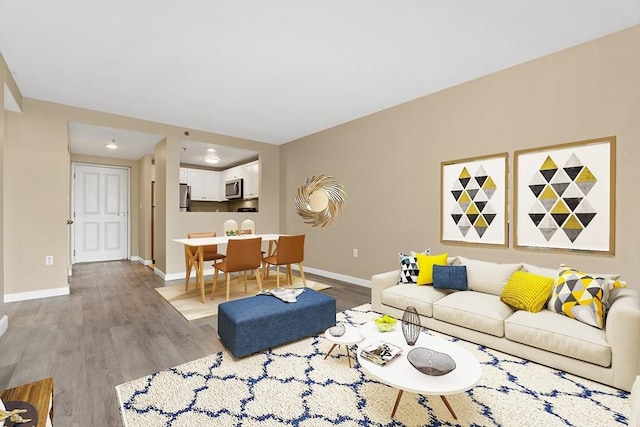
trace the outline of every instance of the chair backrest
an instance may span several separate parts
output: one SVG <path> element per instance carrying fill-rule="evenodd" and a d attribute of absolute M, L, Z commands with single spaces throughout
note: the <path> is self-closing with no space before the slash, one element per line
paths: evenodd
<path fill-rule="evenodd" d="M 188 238 L 203 238 L 216 237 L 216 232 L 192 232 L 188 234 Z M 208 255 L 218 254 L 217 245 L 208 245 L 203 248 L 204 259 L 207 261 Z M 192 247 L 192 253 L 194 253 L 197 249 L 194 247 Z"/>
<path fill-rule="evenodd" d="M 251 234 L 255 234 L 255 223 L 253 220 L 249 219 L 244 219 L 241 224 L 240 229 L 244 231 L 245 230 L 250 230 L 251 232 Z"/>
<path fill-rule="evenodd" d="M 238 222 L 232 219 L 228 219 L 230 220 L 226 220 L 223 225 L 223 229 L 224 233 L 228 232 L 229 231 L 237 231 L 238 229 Z"/>
<path fill-rule="evenodd" d="M 244 235 L 255 234 L 249 229 L 241 229 L 237 231 L 237 235 Z"/>
<path fill-rule="evenodd" d="M 262 260 L 262 254 L 261 250 L 262 240 L 261 236 L 256 238 L 245 238 L 237 239 L 231 238 L 228 242 L 226 254 L 226 271 L 235 271 L 252 270 L 260 267 Z"/>
<path fill-rule="evenodd" d="M 280 236 L 278 240 L 276 256 L 278 264 L 301 263 L 304 259 L 304 248 L 305 234 L 301 235 Z"/>

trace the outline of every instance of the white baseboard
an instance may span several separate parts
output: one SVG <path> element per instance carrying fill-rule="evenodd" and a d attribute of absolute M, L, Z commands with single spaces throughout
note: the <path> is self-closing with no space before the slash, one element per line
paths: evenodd
<path fill-rule="evenodd" d="M 5 333 L 8 328 L 8 317 L 9 316 L 5 315 L 1 318 L 0 319 L 0 337 Z"/>
<path fill-rule="evenodd" d="M 305 272 L 307 272 L 321 276 L 361 286 L 366 287 L 371 287 L 371 281 L 354 277 L 331 272 L 313 268 L 305 266 L 303 266 Z M 292 264 L 292 268 L 295 270 L 299 270 L 297 264 Z"/>
<path fill-rule="evenodd" d="M 310 267 L 304 266 L 304 271 L 310 273 L 329 278 L 365 287 L 371 287 L 371 281 L 354 277 L 331 272 L 312 268 Z M 154 272 L 166 281 L 185 279 L 185 272 L 165 274 L 156 268 Z M 204 270 L 204 276 L 213 275 L 214 273 L 214 268 Z M 297 265 L 293 264 L 292 268 L 297 271 L 299 270 Z M 191 277 L 195 277 L 195 271 L 191 271 Z"/>
<path fill-rule="evenodd" d="M 156 269 L 156 273 L 161 277 L 163 277 L 165 281 L 170 281 L 174 280 L 185 279 L 185 272 L 174 273 L 166 274 Z M 212 276 L 214 273 L 214 268 L 204 269 L 204 276 Z M 192 270 L 190 277 L 192 278 L 196 277 L 195 270 Z"/>
<path fill-rule="evenodd" d="M 23 292 L 4 295 L 4 302 L 7 303 L 28 300 L 34 299 L 51 297 L 58 296 L 69 295 L 70 290 L 68 285 L 64 287 L 47 289 L 43 290 Z"/>
<path fill-rule="evenodd" d="M 152 260 L 145 260 L 141 257 L 137 256 L 132 256 L 129 260 L 134 262 L 136 261 L 146 266 L 154 264 Z"/>

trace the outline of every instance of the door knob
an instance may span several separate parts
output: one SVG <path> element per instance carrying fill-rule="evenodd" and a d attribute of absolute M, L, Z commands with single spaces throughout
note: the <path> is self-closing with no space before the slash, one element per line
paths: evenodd
<path fill-rule="evenodd" d="M 68 226 L 69 225 L 70 225 L 74 223 L 74 221 L 69 219 L 66 221 Z"/>

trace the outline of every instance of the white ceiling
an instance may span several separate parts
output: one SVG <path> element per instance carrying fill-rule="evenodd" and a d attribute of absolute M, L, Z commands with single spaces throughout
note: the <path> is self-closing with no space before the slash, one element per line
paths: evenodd
<path fill-rule="evenodd" d="M 0 49 L 25 97 L 107 112 L 275 144 L 281 144 L 372 113 L 640 23 L 640 0 L 582 0 L 352 1 L 28 1 L 0 0 Z M 82 139 L 71 133 L 74 150 L 88 150 L 90 126 L 75 124 Z M 115 139 L 100 127 L 94 129 L 95 138 Z"/>

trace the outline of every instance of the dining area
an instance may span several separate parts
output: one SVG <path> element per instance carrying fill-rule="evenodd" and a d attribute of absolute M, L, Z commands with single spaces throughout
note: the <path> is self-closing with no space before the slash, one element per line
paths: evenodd
<path fill-rule="evenodd" d="M 270 278 L 272 268 L 275 268 L 275 285 L 279 288 L 281 284 L 280 265 L 285 267 L 285 285 L 293 285 L 292 265 L 297 265 L 303 287 L 307 285 L 302 264 L 304 257 L 304 243 L 305 235 L 289 235 L 273 233 L 255 234 L 255 224 L 250 220 L 243 221 L 239 226 L 233 219 L 224 222 L 223 233 L 219 235 L 213 231 L 188 232 L 187 238 L 173 239 L 175 243 L 182 244 L 184 249 L 185 271 L 184 292 L 189 291 L 192 284 L 192 271 L 195 277 L 195 287 L 200 291 L 198 295 L 201 303 L 205 303 L 209 293 L 209 299 L 229 300 L 232 287 L 243 285 L 244 293 L 248 293 L 247 282 L 255 281 L 258 290 L 263 292 L 263 281 Z M 205 270 L 213 266 L 213 278 L 205 284 Z M 224 275 L 224 283 L 225 293 L 219 292 L 223 286 L 220 275 Z"/>

